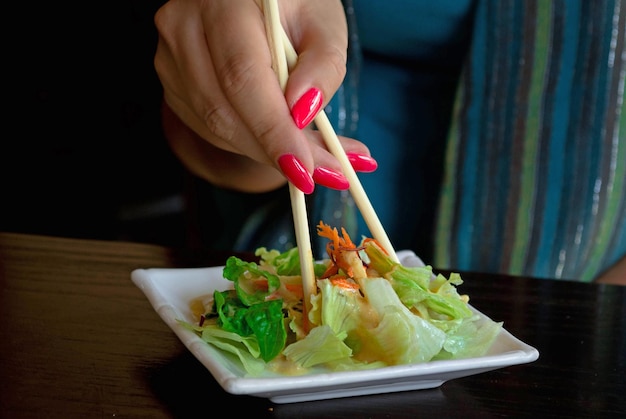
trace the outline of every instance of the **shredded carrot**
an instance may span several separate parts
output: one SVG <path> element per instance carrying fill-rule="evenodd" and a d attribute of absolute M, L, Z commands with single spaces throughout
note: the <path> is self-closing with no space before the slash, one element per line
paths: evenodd
<path fill-rule="evenodd" d="M 328 225 L 321 221 L 318 225 L 318 235 L 321 237 L 325 237 L 331 240 L 333 245 L 335 249 L 349 249 L 356 248 L 346 230 L 342 226 L 342 236 L 340 236 L 336 228 L 332 228 Z"/>
<path fill-rule="evenodd" d="M 330 279 L 331 283 L 335 286 L 349 290 L 354 290 L 358 291 L 360 289 L 358 284 L 348 279 L 347 277 L 343 276 L 337 276 Z"/>
<path fill-rule="evenodd" d="M 324 278 L 328 278 L 332 276 L 337 274 L 339 270 L 339 267 L 332 261 L 329 265 L 325 272 L 319 277 Z"/>
<path fill-rule="evenodd" d="M 301 298 L 302 298 L 304 293 L 302 285 L 294 284 L 285 284 L 285 288 L 292 293 Z"/>
<path fill-rule="evenodd" d="M 340 237 L 337 228 L 332 228 L 328 225 L 320 221 L 317 227 L 319 236 L 327 238 L 332 241 L 326 245 L 326 250 L 331 262 L 325 273 L 322 276 L 322 278 L 327 278 L 338 273 L 339 269 L 343 269 L 349 276 L 353 276 L 353 268 L 341 257 L 341 253 L 347 251 L 357 251 L 357 248 L 344 228 L 341 229 L 342 233 Z"/>

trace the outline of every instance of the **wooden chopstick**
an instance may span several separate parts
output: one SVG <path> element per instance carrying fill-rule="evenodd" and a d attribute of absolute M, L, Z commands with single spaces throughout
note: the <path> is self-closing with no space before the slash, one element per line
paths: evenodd
<path fill-rule="evenodd" d="M 399 262 L 397 255 L 359 179 L 350 163 L 348 158 L 325 112 L 321 110 L 314 120 L 316 126 L 322 135 L 328 148 L 331 152 L 339 161 L 342 167 L 343 172 L 350 184 L 350 192 L 366 223 L 372 235 L 388 253 L 395 262 Z"/>
<path fill-rule="evenodd" d="M 311 311 L 311 295 L 317 294 L 317 288 L 315 276 L 306 204 L 304 193 L 297 188 L 290 182 L 289 189 L 297 245 L 299 254 L 305 307 L 305 315 Z M 288 75 L 288 65 L 283 35 L 284 31 L 280 21 L 277 0 L 263 0 L 263 9 L 266 31 L 272 57 L 272 66 L 279 80 L 279 84 L 284 92 L 287 83 Z"/>
<path fill-rule="evenodd" d="M 353 198 L 372 234 L 373 238 L 377 240 L 395 262 L 399 262 L 396 252 L 352 166 L 324 110 L 320 110 L 314 121 L 316 126 L 323 138 L 328 149 L 339 161 L 343 172 L 350 184 L 350 191 Z M 304 194 L 289 182 L 289 187 L 296 238 L 301 265 L 301 273 L 307 314 L 311 308 L 310 303 L 310 296 L 317 293 L 317 289 L 314 271 L 307 212 Z M 272 55 L 272 66 L 279 80 L 281 88 L 285 90 L 289 72 L 297 62 L 298 56 L 280 22 L 278 5 L 276 0 L 263 0 L 263 10 L 268 41 Z"/>
<path fill-rule="evenodd" d="M 286 51 L 284 44 L 285 37 L 280 18 L 277 1 L 275 0 L 263 0 L 263 12 L 265 20 L 266 33 L 272 57 L 272 67 L 278 78 L 282 90 L 284 91 L 288 80 L 288 65 Z"/>
<path fill-rule="evenodd" d="M 356 173 L 351 165 L 341 144 L 324 110 L 321 110 L 314 120 L 316 126 L 323 138 L 328 149 L 339 161 L 343 172 L 350 184 L 350 192 L 366 223 L 372 235 L 388 253 L 395 262 L 399 262 L 398 258 L 393 246 L 376 213 Z M 286 33 L 282 27 L 280 33 L 285 51 L 285 55 L 289 69 L 293 68 L 298 60 L 297 54 Z"/>

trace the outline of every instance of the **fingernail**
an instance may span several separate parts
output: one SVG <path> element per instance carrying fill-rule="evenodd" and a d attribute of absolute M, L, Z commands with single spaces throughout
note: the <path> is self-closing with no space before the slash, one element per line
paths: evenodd
<path fill-rule="evenodd" d="M 350 186 L 349 182 L 342 173 L 338 172 L 334 170 L 323 167 L 317 167 L 313 173 L 313 179 L 316 183 L 327 187 L 332 189 L 341 190 L 347 190 Z"/>
<path fill-rule="evenodd" d="M 310 194 L 313 192 L 315 185 L 311 176 L 299 160 L 293 154 L 286 154 L 279 157 L 278 163 L 285 177 L 296 187 L 306 194 Z"/>
<path fill-rule="evenodd" d="M 294 105 L 291 111 L 292 116 L 298 128 L 302 129 L 310 123 L 314 118 L 316 116 L 322 105 L 322 95 L 320 90 L 316 88 L 312 88 L 302 95 Z"/>
<path fill-rule="evenodd" d="M 355 153 L 346 153 L 347 156 L 351 164 L 355 171 L 360 172 L 372 172 L 376 170 L 378 166 L 376 160 L 369 156 L 364 155 Z"/>

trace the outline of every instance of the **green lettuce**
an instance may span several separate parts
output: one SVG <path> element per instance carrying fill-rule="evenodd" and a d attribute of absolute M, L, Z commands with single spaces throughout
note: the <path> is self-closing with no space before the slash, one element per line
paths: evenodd
<path fill-rule="evenodd" d="M 200 326 L 195 326 L 183 321 L 178 322 L 188 329 L 197 333 L 206 342 L 220 349 L 228 354 L 234 355 L 241 363 L 246 372 L 252 376 L 256 376 L 262 373 L 266 367 L 266 363 L 260 357 L 260 352 L 257 340 L 252 336 L 245 337 L 233 332 L 229 332 L 216 325 Z"/>
<path fill-rule="evenodd" d="M 274 267 L 278 275 L 291 276 L 296 276 L 301 275 L 301 269 L 299 252 L 297 247 L 292 248 L 282 253 L 276 250 L 269 250 L 264 247 L 260 247 L 255 251 L 255 255 L 261 258 L 261 265 L 266 265 Z M 314 271 L 315 276 L 320 277 L 326 269 L 326 264 L 323 262 L 313 261 Z"/>
<path fill-rule="evenodd" d="M 345 344 L 341 338 L 336 335 L 332 328 L 327 325 L 322 325 L 312 329 L 306 337 L 298 341 L 287 346 L 283 352 L 287 359 L 304 368 L 309 368 L 330 362 L 348 358 L 352 355 L 352 350 Z"/>
<path fill-rule="evenodd" d="M 462 283 L 459 274 L 452 274 L 448 280 L 443 275 L 439 275 L 432 281 L 432 270 L 431 266 L 417 267 L 407 267 L 392 261 L 377 245 L 371 244 L 366 246 L 365 251 L 370 260 L 370 266 L 391 282 L 393 288 L 404 305 L 419 312 L 424 318 L 437 320 L 442 329 L 451 328 L 457 320 L 471 317 L 473 313 L 469 308 L 466 301 L 458 294 L 456 286 Z"/>
<path fill-rule="evenodd" d="M 446 338 L 445 333 L 435 326 L 410 311 L 401 301 L 388 280 L 381 278 L 366 278 L 361 281 L 361 287 L 373 310 L 378 314 L 380 321 L 378 325 L 368 333 L 368 344 L 379 349 L 377 359 L 384 360 L 391 365 L 426 362 L 433 358 L 442 348 Z"/>
<path fill-rule="evenodd" d="M 317 293 L 311 297 L 310 312 L 304 312 L 304 303 L 296 292 L 301 283 L 299 254 L 297 248 L 284 252 L 259 248 L 255 253 L 260 263 L 246 262 L 234 256 L 227 259 L 222 275 L 234 284 L 233 290 L 214 292 L 213 307 L 204 326 L 186 326 L 197 332 L 203 339 L 238 359 L 250 375 L 258 375 L 279 355 L 298 369 L 321 367 L 335 371 L 343 371 L 479 356 L 486 352 L 500 332 L 502 324 L 478 317 L 469 307 L 467 297 L 459 294 L 456 287 L 463 282 L 458 274 L 451 274 L 448 279 L 441 275 L 434 276 L 431 267 L 406 267 L 394 261 L 373 240 L 362 243 L 360 254 L 368 271 L 368 277 L 360 278 L 333 277 L 317 280 Z M 328 261 L 314 264 L 316 277 L 320 278 L 329 265 Z"/>
<path fill-rule="evenodd" d="M 287 336 L 283 311 L 283 303 L 281 299 L 267 299 L 268 296 L 279 288 L 281 284 L 279 277 L 265 270 L 260 269 L 255 262 L 245 262 L 238 258 L 230 257 L 227 261 L 223 274 L 225 278 L 233 281 L 236 295 L 231 292 L 214 292 L 214 310 L 218 316 L 218 325 L 222 326 L 225 330 L 237 333 L 243 336 L 254 336 L 258 342 L 261 358 L 267 362 L 276 357 L 282 350 L 286 344 Z M 267 280 L 267 289 L 259 288 L 252 284 L 261 277 Z"/>

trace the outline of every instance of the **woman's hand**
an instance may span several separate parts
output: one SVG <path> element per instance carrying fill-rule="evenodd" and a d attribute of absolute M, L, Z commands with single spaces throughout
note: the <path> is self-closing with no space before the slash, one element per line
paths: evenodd
<path fill-rule="evenodd" d="M 160 36 L 155 57 L 155 67 L 164 89 L 164 105 L 163 122 L 166 135 L 174 151 L 191 171 L 217 185 L 252 192 L 269 191 L 285 183 L 285 177 L 305 193 L 312 193 L 315 182 L 335 189 L 347 189 L 348 183 L 342 173 L 340 164 L 327 150 L 319 134 L 311 129 L 304 129 L 338 89 L 346 73 L 347 29 L 342 3 L 338 0 L 292 0 L 280 2 L 281 21 L 300 58 L 291 74 L 284 94 L 273 71 L 260 0 L 170 0 L 156 13 L 155 22 Z M 377 167 L 366 146 L 355 140 L 340 138 L 357 171 L 373 171 Z"/>

